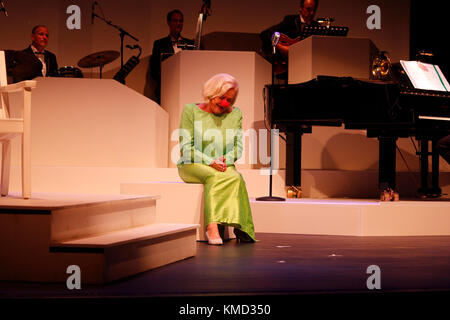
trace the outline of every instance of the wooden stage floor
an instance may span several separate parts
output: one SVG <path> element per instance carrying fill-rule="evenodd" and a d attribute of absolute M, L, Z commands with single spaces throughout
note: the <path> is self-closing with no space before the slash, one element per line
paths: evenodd
<path fill-rule="evenodd" d="M 420 300 L 422 304 L 426 301 L 433 303 L 439 301 L 441 297 L 447 297 L 450 290 L 450 236 L 379 237 L 328 236 L 257 233 L 258 242 L 254 244 L 239 244 L 232 240 L 221 246 L 211 246 L 199 241 L 197 256 L 102 286 L 85 285 L 79 290 L 68 290 L 65 283 L 56 284 L 5 282 L 0 282 L 0 298 L 9 305 L 13 302 L 33 301 L 46 304 L 50 301 L 69 302 L 74 297 L 78 301 L 103 301 L 108 307 L 124 301 L 142 303 L 142 307 L 166 307 L 174 314 L 187 303 L 204 305 L 208 303 L 220 304 L 230 301 L 241 304 L 247 302 L 272 304 L 272 314 L 282 305 L 283 313 L 296 308 L 295 300 L 307 307 L 309 300 L 330 303 L 357 301 L 363 297 L 365 304 L 377 303 L 379 297 L 384 304 L 386 299 L 399 306 L 400 298 L 407 297 L 407 305 Z M 380 289 L 367 289 L 367 279 L 372 275 L 367 273 L 367 268 L 373 264 L 380 268 Z M 285 301 L 295 302 L 286 306 Z"/>

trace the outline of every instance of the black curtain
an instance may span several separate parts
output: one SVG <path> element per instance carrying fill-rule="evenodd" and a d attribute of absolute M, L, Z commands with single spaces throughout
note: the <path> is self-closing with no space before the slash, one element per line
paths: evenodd
<path fill-rule="evenodd" d="M 447 1 L 437 1 L 411 0 L 410 38 L 410 59 L 414 60 L 418 51 L 423 50 L 431 51 L 434 55 L 433 63 L 438 65 L 448 80 L 450 80 L 449 67 L 449 58 L 450 52 L 448 42 L 448 20 Z"/>

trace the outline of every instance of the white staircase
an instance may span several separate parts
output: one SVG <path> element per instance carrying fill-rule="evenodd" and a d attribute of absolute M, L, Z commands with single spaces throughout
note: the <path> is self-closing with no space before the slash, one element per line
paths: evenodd
<path fill-rule="evenodd" d="M 142 272 L 196 255 L 196 224 L 156 223 L 156 203 L 160 196 L 83 196 L 47 194 L 37 195 L 33 193 L 33 199 L 27 201 L 17 198 L 1 198 L 0 218 L 0 280 L 52 282 L 64 282 L 68 277 L 67 268 L 73 264 L 81 269 L 81 282 L 86 284 L 95 283 L 105 283 Z"/>

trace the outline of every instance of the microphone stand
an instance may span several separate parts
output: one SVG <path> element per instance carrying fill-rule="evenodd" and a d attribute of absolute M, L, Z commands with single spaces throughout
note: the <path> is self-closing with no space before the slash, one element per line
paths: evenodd
<path fill-rule="evenodd" d="M 3 12 L 6 17 L 8 17 L 8 13 L 4 4 L 2 0 L 0 0 L 0 12 Z"/>
<path fill-rule="evenodd" d="M 258 201 L 285 201 L 285 198 L 280 197 L 272 196 L 272 180 L 273 172 L 272 174 L 273 156 L 273 133 L 271 128 L 270 133 L 270 145 L 271 143 L 270 152 L 271 157 L 270 164 L 269 184 L 269 196 L 259 197 L 255 199 Z"/>
<path fill-rule="evenodd" d="M 140 41 L 138 39 L 120 27 L 114 24 L 110 21 L 106 20 L 105 18 L 101 17 L 95 13 L 93 13 L 93 17 L 96 17 L 103 21 L 107 24 L 118 30 L 121 33 L 119 34 L 121 41 L 121 47 L 120 51 L 121 59 L 121 68 L 122 68 L 124 64 L 123 61 L 123 57 L 124 37 L 127 36 L 128 36 L 136 41 Z"/>
<path fill-rule="evenodd" d="M 272 127 L 271 125 L 270 132 L 270 164 L 269 185 L 269 196 L 259 197 L 255 199 L 258 201 L 285 201 L 285 198 L 272 196 L 272 185 L 273 173 L 272 174 L 273 167 L 273 132 Z M 271 76 L 272 86 L 274 85 L 275 80 L 274 71 L 272 67 L 272 72 Z M 276 43 L 272 40 L 273 48 L 273 52 L 275 55 L 276 51 L 276 46 L 278 42 L 277 40 Z"/>

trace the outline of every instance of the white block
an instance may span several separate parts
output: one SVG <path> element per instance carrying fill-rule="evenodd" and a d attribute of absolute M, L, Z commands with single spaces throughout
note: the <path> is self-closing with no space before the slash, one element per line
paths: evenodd
<path fill-rule="evenodd" d="M 370 79 L 370 73 L 371 61 L 378 50 L 370 39 L 362 38 L 339 37 L 329 36 L 311 36 L 293 45 L 289 49 L 289 83 L 299 83 L 311 80 L 319 75 L 340 76 L 347 76 L 357 78 L 366 79 Z"/>
<path fill-rule="evenodd" d="M 41 78 L 37 78 L 37 87 L 32 96 L 32 148 L 31 152 L 32 166 L 59 166 L 122 167 L 165 167 L 167 163 L 168 114 L 155 102 L 112 79 Z M 13 163 L 20 163 L 20 148 L 13 146 Z M 17 114 L 18 110 L 13 110 L 12 115 Z"/>
<path fill-rule="evenodd" d="M 197 240 L 202 241 L 206 240 L 205 234 L 206 228 L 204 221 L 204 192 L 203 194 L 204 186 L 201 184 L 196 184 L 180 182 L 160 181 L 153 182 L 121 183 L 121 194 L 128 195 L 147 195 L 157 193 L 161 195 L 161 199 L 157 202 L 157 211 L 155 223 L 172 223 L 195 224 L 199 224 L 200 226 L 197 231 Z M 232 227 L 225 228 L 224 240 L 235 238 L 232 232 Z"/>

